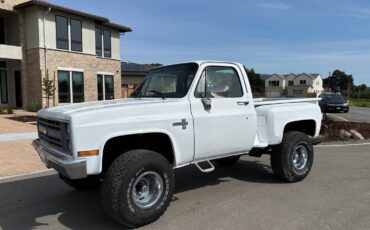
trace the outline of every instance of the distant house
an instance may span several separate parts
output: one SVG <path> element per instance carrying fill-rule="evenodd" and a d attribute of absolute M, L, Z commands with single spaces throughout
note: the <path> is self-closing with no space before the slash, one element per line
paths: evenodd
<path fill-rule="evenodd" d="M 121 69 L 122 95 L 123 98 L 129 97 L 130 95 L 151 69 L 161 66 L 161 64 L 142 64 L 127 62 L 121 62 Z"/>
<path fill-rule="evenodd" d="M 323 86 L 323 82 L 322 77 L 318 74 L 310 74 L 306 73 L 296 74 L 291 73 L 289 74 L 272 74 L 268 75 L 264 74 L 263 78 L 265 81 L 265 97 L 279 97 L 283 96 L 300 97 L 316 97 L 320 94 L 324 92 Z"/>

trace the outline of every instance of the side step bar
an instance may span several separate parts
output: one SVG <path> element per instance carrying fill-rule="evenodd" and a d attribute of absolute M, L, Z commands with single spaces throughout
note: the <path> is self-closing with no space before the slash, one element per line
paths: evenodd
<path fill-rule="evenodd" d="M 204 173 L 208 173 L 214 171 L 215 168 L 213 164 L 208 160 L 203 160 L 205 161 L 200 161 L 192 163 L 200 170 L 200 171 Z M 200 165 L 201 164 L 203 165 Z"/>

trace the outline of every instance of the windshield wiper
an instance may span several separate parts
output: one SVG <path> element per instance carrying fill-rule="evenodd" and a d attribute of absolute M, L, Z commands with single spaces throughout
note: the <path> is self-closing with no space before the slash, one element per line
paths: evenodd
<path fill-rule="evenodd" d="M 159 91 L 155 90 L 151 90 L 148 92 L 153 93 L 161 97 L 163 100 L 166 99 L 165 96 L 165 94 Z"/>

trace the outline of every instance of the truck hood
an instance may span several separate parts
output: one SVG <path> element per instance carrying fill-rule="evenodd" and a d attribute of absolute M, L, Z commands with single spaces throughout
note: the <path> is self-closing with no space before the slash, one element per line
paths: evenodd
<path fill-rule="evenodd" d="M 44 109 L 39 111 L 38 115 L 42 117 L 53 117 L 59 119 L 67 119 L 73 115 L 80 114 L 86 112 L 94 111 L 105 110 L 113 109 L 119 107 L 125 107 L 140 106 L 149 104 L 164 103 L 180 99 L 172 99 L 152 98 L 127 98 L 125 99 L 120 99 L 105 101 L 97 101 L 64 105 Z"/>

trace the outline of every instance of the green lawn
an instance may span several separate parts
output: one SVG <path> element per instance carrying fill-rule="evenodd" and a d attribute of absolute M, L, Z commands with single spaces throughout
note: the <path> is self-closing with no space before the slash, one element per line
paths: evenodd
<path fill-rule="evenodd" d="M 366 107 L 370 107 L 370 99 L 350 99 L 350 106 Z"/>

